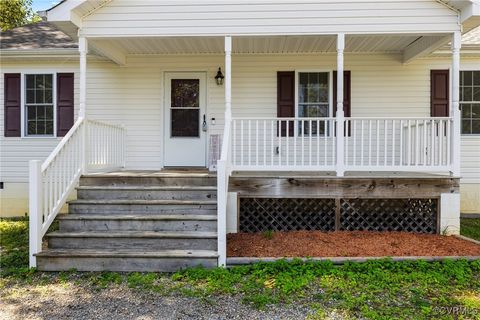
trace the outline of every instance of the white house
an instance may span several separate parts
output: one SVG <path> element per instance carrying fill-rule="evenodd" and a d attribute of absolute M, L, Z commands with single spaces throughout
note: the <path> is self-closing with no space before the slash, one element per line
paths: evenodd
<path fill-rule="evenodd" d="M 48 22 L 2 33 L 0 98 L 0 148 L 1 216 L 29 214 L 31 222 L 31 264 L 48 271 L 75 267 L 80 270 L 171 270 L 192 264 L 223 265 L 226 260 L 226 232 L 297 228 L 329 230 L 393 230 L 458 233 L 460 213 L 480 213 L 480 3 L 475 0 L 378 0 L 374 1 L 284 0 L 223 1 L 205 0 L 159 1 L 109 0 L 65 0 L 45 13 Z M 60 217 L 60 230 L 49 235 L 49 248 L 42 251 L 41 239 L 61 210 L 72 213 Z"/>

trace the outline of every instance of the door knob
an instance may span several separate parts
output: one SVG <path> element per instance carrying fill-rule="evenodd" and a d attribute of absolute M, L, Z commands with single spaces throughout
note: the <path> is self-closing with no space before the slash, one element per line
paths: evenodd
<path fill-rule="evenodd" d="M 205 133 L 207 130 L 207 125 L 206 116 L 204 113 L 203 118 L 202 129 Z"/>

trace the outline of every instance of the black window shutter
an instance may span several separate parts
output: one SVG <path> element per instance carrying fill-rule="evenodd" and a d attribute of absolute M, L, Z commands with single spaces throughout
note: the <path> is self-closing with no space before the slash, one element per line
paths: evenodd
<path fill-rule="evenodd" d="M 281 71 L 277 73 L 277 117 L 284 118 L 295 117 L 295 71 Z M 282 122 L 279 135 L 283 137 L 287 136 L 286 131 L 286 123 Z M 295 122 L 291 121 L 289 127 L 289 136 L 293 136 L 294 132 L 294 123 Z"/>
<path fill-rule="evenodd" d="M 344 71 L 344 99 L 343 103 L 344 111 L 344 117 L 351 117 L 351 71 Z M 333 71 L 333 117 L 336 117 L 337 105 L 337 71 Z M 348 130 L 348 136 L 352 135 L 351 134 L 351 130 L 350 126 L 344 130 Z"/>
<path fill-rule="evenodd" d="M 4 76 L 4 137 L 21 137 L 21 74 L 17 73 L 5 73 Z"/>
<path fill-rule="evenodd" d="M 57 78 L 57 136 L 65 136 L 66 134 L 74 124 L 74 73 L 58 73 Z"/>
<path fill-rule="evenodd" d="M 450 100 L 449 97 L 449 70 L 431 70 L 431 117 L 448 117 L 449 115 Z"/>
<path fill-rule="evenodd" d="M 343 100 L 344 106 L 344 116 L 347 117 L 351 117 L 351 72 L 349 71 L 344 71 L 344 102 Z M 333 71 L 333 114 L 334 118 L 336 116 L 337 102 L 337 71 Z"/>

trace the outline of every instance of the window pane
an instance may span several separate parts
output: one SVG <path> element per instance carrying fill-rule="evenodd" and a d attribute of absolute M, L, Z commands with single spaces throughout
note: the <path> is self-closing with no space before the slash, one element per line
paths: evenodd
<path fill-rule="evenodd" d="M 472 104 L 471 107 L 471 117 L 473 118 L 480 119 L 480 103 L 478 104 Z"/>
<path fill-rule="evenodd" d="M 44 106 L 37 106 L 37 118 L 35 119 L 42 121 L 46 120 L 46 107 Z"/>
<path fill-rule="evenodd" d="M 462 134 L 471 134 L 471 120 L 462 120 Z"/>
<path fill-rule="evenodd" d="M 472 120 L 472 126 L 471 133 L 474 134 L 480 134 L 480 120 Z"/>
<path fill-rule="evenodd" d="M 171 137 L 199 137 L 200 132 L 199 129 L 199 121 L 200 123 L 199 114 L 199 109 L 171 109 Z"/>
<path fill-rule="evenodd" d="M 48 103 L 53 103 L 52 89 L 51 91 L 51 89 L 47 89 L 43 92 L 45 92 L 45 96 L 44 97 L 45 101 L 43 102 Z"/>
<path fill-rule="evenodd" d="M 40 104 L 41 104 L 45 103 L 44 98 L 44 91 L 42 90 L 36 90 L 35 101 L 35 103 Z"/>
<path fill-rule="evenodd" d="M 44 84 L 43 75 L 34 75 L 35 77 L 35 84 L 34 88 L 37 89 L 42 89 L 44 88 Z"/>
<path fill-rule="evenodd" d="M 35 86 L 35 76 L 33 75 L 26 75 L 26 88 L 29 89 L 33 89 Z"/>
<path fill-rule="evenodd" d="M 473 72 L 471 71 L 464 71 L 463 74 L 463 85 L 470 86 L 473 84 Z"/>
<path fill-rule="evenodd" d="M 469 104 L 462 104 L 461 107 L 462 119 L 467 119 L 471 118 L 471 105 Z"/>
<path fill-rule="evenodd" d="M 35 103 L 35 90 L 33 89 L 27 89 L 26 94 L 26 102 L 29 103 Z"/>
<path fill-rule="evenodd" d="M 48 106 L 46 109 L 46 119 L 48 120 L 52 120 L 53 122 L 53 106 Z"/>
<path fill-rule="evenodd" d="M 53 121 L 47 121 L 46 124 L 46 134 L 51 135 L 53 135 Z"/>
<path fill-rule="evenodd" d="M 49 74 L 47 75 L 45 75 L 45 82 L 44 84 L 46 89 L 52 89 L 53 77 L 53 75 Z"/>
<path fill-rule="evenodd" d="M 321 102 L 328 103 L 328 73 L 300 73 L 299 78 L 299 102 L 302 103 L 306 102 L 309 103 L 317 103 Z"/>
<path fill-rule="evenodd" d="M 27 119 L 30 120 L 35 119 L 36 117 L 36 111 L 35 107 L 31 106 L 29 107 L 27 107 Z"/>
<path fill-rule="evenodd" d="M 463 96 L 461 97 L 462 101 L 473 101 L 473 94 L 472 87 L 464 87 L 463 90 Z"/>
<path fill-rule="evenodd" d="M 473 90 L 473 101 L 479 102 L 480 100 L 480 86 L 476 87 L 474 87 Z"/>
<path fill-rule="evenodd" d="M 36 122 L 34 121 L 28 121 L 28 125 L 27 134 L 30 135 L 35 135 L 36 133 Z"/>
<path fill-rule="evenodd" d="M 299 110 L 299 117 L 327 117 L 328 115 L 328 105 L 300 105 Z"/>
<path fill-rule="evenodd" d="M 171 108 L 200 108 L 199 101 L 199 79 L 171 79 Z"/>
<path fill-rule="evenodd" d="M 37 130 L 36 134 L 40 135 L 44 135 L 45 133 L 45 122 L 43 121 L 37 121 Z"/>
<path fill-rule="evenodd" d="M 480 86 L 480 71 L 475 71 L 473 72 L 474 76 L 474 81 L 473 79 L 474 85 L 476 85 Z"/>

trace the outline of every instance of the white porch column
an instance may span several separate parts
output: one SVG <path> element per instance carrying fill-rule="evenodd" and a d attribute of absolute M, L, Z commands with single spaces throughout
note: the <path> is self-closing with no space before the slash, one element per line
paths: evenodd
<path fill-rule="evenodd" d="M 452 65 L 451 72 L 452 74 L 451 78 L 452 92 L 450 116 L 453 118 L 452 143 L 452 150 L 451 154 L 452 158 L 452 174 L 455 176 L 460 176 L 460 160 L 461 154 L 460 150 L 461 142 L 461 125 L 460 96 L 460 60 L 461 38 L 461 32 L 459 31 L 453 33 L 451 44 L 452 54 Z"/>
<path fill-rule="evenodd" d="M 80 70 L 80 81 L 79 85 L 80 89 L 79 100 L 79 117 L 85 118 L 86 114 L 86 76 L 87 58 L 88 46 L 87 39 L 79 33 L 79 38 Z"/>
<path fill-rule="evenodd" d="M 337 176 L 344 176 L 345 169 L 344 158 L 344 152 L 345 148 L 344 143 L 345 140 L 344 135 L 344 103 L 343 105 L 344 97 L 344 58 L 345 38 L 345 34 L 342 33 L 337 35 L 337 100 L 336 113 L 336 123 L 337 127 L 336 132 L 336 168 Z"/>
<path fill-rule="evenodd" d="M 225 36 L 225 76 L 224 80 L 225 90 L 225 127 L 222 146 L 222 154 L 221 158 L 217 163 L 217 177 L 218 211 L 217 221 L 218 253 L 218 266 L 226 267 L 226 243 L 227 221 L 228 199 L 228 177 L 230 173 L 229 152 L 228 148 L 230 148 L 229 144 L 230 124 L 232 118 L 231 103 L 231 60 L 232 40 L 230 36 Z"/>
<path fill-rule="evenodd" d="M 232 116 L 231 105 L 231 79 L 232 81 L 231 74 L 231 61 L 232 41 L 231 36 L 226 36 L 225 39 L 225 121 L 231 120 Z"/>

